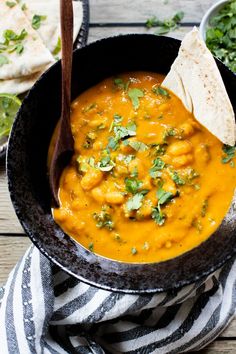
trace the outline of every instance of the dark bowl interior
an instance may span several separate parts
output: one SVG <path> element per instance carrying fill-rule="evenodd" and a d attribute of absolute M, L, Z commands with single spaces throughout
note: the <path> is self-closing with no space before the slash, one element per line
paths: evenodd
<path fill-rule="evenodd" d="M 138 264 L 131 264 L 109 260 L 91 253 L 64 233 L 55 223 L 51 215 L 51 208 L 46 164 L 48 147 L 55 126 L 60 115 L 60 89 L 61 85 L 60 62 L 58 62 L 37 82 L 25 99 L 15 121 L 9 141 L 7 165 L 10 195 L 17 215 L 24 229 L 34 243 L 47 257 L 69 273 L 87 283 L 106 289 L 130 293 L 152 293 L 175 289 L 194 282 L 206 276 L 218 268 L 233 256 L 236 252 L 235 221 L 236 216 L 234 203 L 218 230 L 205 242 L 198 247 L 174 259 L 160 263 Z M 180 41 L 174 39 L 149 35 L 128 35 L 105 39 L 96 42 L 74 52 L 72 82 L 72 100 L 82 92 L 105 78 L 122 72 L 140 70 L 163 73 L 167 73 L 178 52 Z M 231 101 L 236 112 L 236 101 L 234 96 L 236 91 L 236 77 L 222 63 L 216 61 L 220 70 Z"/>

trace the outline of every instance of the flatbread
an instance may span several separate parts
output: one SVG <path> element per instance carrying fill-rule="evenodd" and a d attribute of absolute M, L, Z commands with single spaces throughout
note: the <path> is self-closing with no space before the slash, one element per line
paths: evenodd
<path fill-rule="evenodd" d="M 41 21 L 41 25 L 37 31 L 41 37 L 47 48 L 48 48 L 52 54 L 57 46 L 58 39 L 61 35 L 60 26 L 60 0 L 25 0 L 21 1 L 26 4 L 26 9 L 23 11 L 31 23 L 32 19 L 35 14 L 43 16 L 47 16 L 45 20 Z M 74 42 L 78 34 L 81 27 L 83 16 L 83 10 L 81 1 L 73 1 L 74 25 L 74 30 L 73 37 Z M 61 53 L 58 53 L 57 56 L 61 58 Z"/>
<path fill-rule="evenodd" d="M 0 27 L 0 42 L 4 42 L 3 32 L 8 29 L 12 30 L 19 35 L 24 28 L 28 34 L 22 42 L 24 49 L 21 54 L 17 54 L 16 51 L 9 53 L 6 52 L 0 53 L 7 58 L 9 62 L 0 66 L 0 80 L 5 80 L 17 78 L 24 76 L 28 76 L 44 69 L 47 65 L 56 62 L 50 51 L 45 46 L 39 34 L 34 30 L 18 4 L 11 8 L 8 7 L 5 0 L 0 0 L 0 12 L 1 16 Z"/>
<path fill-rule="evenodd" d="M 231 146 L 235 146 L 236 135 L 234 111 L 215 61 L 212 55 L 201 38 L 196 27 L 187 34 L 183 40 L 177 57 L 171 67 L 171 69 L 164 80 L 162 86 L 167 88 L 180 98 L 187 110 L 193 113 L 196 119 L 223 143 Z"/>

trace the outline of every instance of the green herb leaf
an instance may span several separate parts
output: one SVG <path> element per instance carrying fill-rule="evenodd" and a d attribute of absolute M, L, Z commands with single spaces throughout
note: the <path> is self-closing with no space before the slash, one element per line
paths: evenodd
<path fill-rule="evenodd" d="M 152 220 L 153 218 L 155 222 L 160 226 L 164 224 L 166 216 L 164 215 L 159 206 L 158 206 L 154 208 L 153 207 L 152 214 Z"/>
<path fill-rule="evenodd" d="M 143 183 L 141 182 L 143 181 L 140 181 L 134 178 L 125 178 L 125 186 L 127 191 L 133 194 L 136 194 L 141 187 Z"/>
<path fill-rule="evenodd" d="M 89 243 L 88 248 L 91 252 L 94 252 L 94 245 L 91 241 L 91 243 Z"/>
<path fill-rule="evenodd" d="M 98 162 L 97 167 L 100 170 L 104 172 L 107 172 L 112 170 L 115 165 L 115 164 L 111 159 L 110 155 L 108 154 L 105 155 L 107 156 L 103 156 L 101 160 Z"/>
<path fill-rule="evenodd" d="M 203 203 L 201 211 L 201 216 L 204 217 L 205 217 L 208 207 L 208 200 L 206 199 Z"/>
<path fill-rule="evenodd" d="M 134 247 L 131 248 L 131 252 L 133 255 L 137 254 L 137 249 Z"/>
<path fill-rule="evenodd" d="M 52 52 L 53 55 L 55 56 L 59 54 L 61 50 L 61 38 L 59 35 L 56 46 Z"/>
<path fill-rule="evenodd" d="M 158 203 L 156 207 L 154 208 L 153 209 L 152 213 L 152 217 L 157 224 L 161 226 L 162 225 L 164 224 L 166 217 L 164 213 L 162 212 L 161 207 L 163 205 L 171 201 L 174 197 L 173 193 L 167 192 L 161 188 L 159 188 L 157 192 Z"/>
<path fill-rule="evenodd" d="M 32 26 L 35 30 L 39 29 L 41 25 L 41 21 L 45 21 L 47 18 L 47 16 L 44 16 L 35 14 L 32 19 Z"/>
<path fill-rule="evenodd" d="M 93 216 L 96 222 L 96 226 L 99 228 L 105 228 L 111 231 L 112 230 L 114 229 L 114 223 L 110 214 L 108 213 L 107 208 L 108 207 L 103 207 L 102 211 L 98 213 L 94 213 Z"/>
<path fill-rule="evenodd" d="M 118 141 L 113 137 L 108 137 L 108 143 L 107 148 L 109 148 L 114 151 L 118 149 L 119 145 Z"/>
<path fill-rule="evenodd" d="M 153 161 L 153 165 L 149 171 L 149 173 L 152 178 L 156 178 L 161 177 L 161 172 L 160 172 L 165 166 L 165 162 L 160 158 L 158 158 Z"/>
<path fill-rule="evenodd" d="M 21 7 L 21 10 L 24 11 L 28 8 L 27 7 L 25 3 L 23 3 Z"/>
<path fill-rule="evenodd" d="M 144 95 L 144 94 L 143 90 L 136 88 L 132 88 L 134 89 L 129 89 L 128 94 L 128 95 L 131 100 L 133 106 L 136 111 L 138 109 L 140 104 L 139 102 L 139 98 L 143 97 Z"/>
<path fill-rule="evenodd" d="M 122 90 L 127 91 L 130 83 L 129 79 L 127 82 L 122 81 L 124 80 L 120 78 L 115 78 L 113 82 L 114 82 L 114 85 L 118 88 Z"/>
<path fill-rule="evenodd" d="M 6 1 L 6 5 L 11 8 L 13 8 L 16 4 L 16 2 L 8 1 Z"/>
<path fill-rule="evenodd" d="M 129 145 L 130 146 L 136 151 L 144 151 L 148 149 L 148 146 L 145 144 L 141 142 L 137 141 L 133 141 L 125 140 L 127 141 L 123 142 L 125 145 Z"/>
<path fill-rule="evenodd" d="M 169 172 L 172 179 L 174 181 L 176 185 L 183 185 L 185 184 L 185 180 L 181 177 L 179 175 L 176 171 L 171 171 Z"/>
<path fill-rule="evenodd" d="M 172 193 L 168 192 L 167 192 L 164 190 L 160 188 L 159 188 L 157 192 L 158 204 L 161 205 L 162 205 L 168 202 L 173 199 L 174 195 Z"/>
<path fill-rule="evenodd" d="M 156 94 L 156 95 L 160 95 L 166 97 L 166 98 L 170 98 L 170 95 L 168 91 L 160 86 L 156 86 L 158 87 L 153 87 L 152 90 L 152 92 Z"/>
<path fill-rule="evenodd" d="M 137 210 L 141 207 L 143 198 L 144 198 L 144 195 L 140 192 L 136 194 L 133 197 L 129 198 L 127 202 L 126 201 L 126 206 L 128 211 Z"/>
<path fill-rule="evenodd" d="M 225 164 L 232 161 L 232 160 L 235 156 L 236 147 L 235 146 L 223 145 L 222 151 L 223 149 L 224 154 L 221 160 L 222 163 Z"/>
<path fill-rule="evenodd" d="M 9 63 L 9 60 L 5 55 L 1 54 L 0 55 L 0 67 L 4 65 Z"/>
<path fill-rule="evenodd" d="M 184 16 L 184 12 L 182 11 L 180 11 L 176 13 L 172 18 L 163 20 L 163 21 L 158 20 L 155 16 L 153 17 L 152 17 L 146 21 L 146 25 L 148 28 L 160 26 L 159 27 L 154 34 L 159 35 L 170 33 L 169 32 L 177 29 Z"/>
<path fill-rule="evenodd" d="M 24 29 L 21 31 L 19 35 L 14 32 L 13 30 L 8 29 L 3 32 L 3 36 L 5 40 L 4 44 L 7 45 L 9 45 L 9 42 L 12 41 L 21 41 L 25 39 L 25 38 L 28 34 L 26 30 Z"/>

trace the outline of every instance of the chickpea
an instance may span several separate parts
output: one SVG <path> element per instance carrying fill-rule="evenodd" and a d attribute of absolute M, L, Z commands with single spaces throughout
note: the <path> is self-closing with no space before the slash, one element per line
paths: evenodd
<path fill-rule="evenodd" d="M 131 153 L 133 152 L 133 148 L 131 146 L 123 144 L 120 144 L 120 149 L 122 153 Z M 135 138 L 130 138 L 129 141 L 137 141 L 137 139 Z"/>
<path fill-rule="evenodd" d="M 176 195 L 177 191 L 175 183 L 170 179 L 168 179 L 164 184 L 163 189 L 168 192 L 173 193 L 171 194 Z"/>
<path fill-rule="evenodd" d="M 194 133 L 194 128 L 192 124 L 186 122 L 179 126 L 180 129 L 183 134 L 184 137 L 189 137 L 193 135 Z"/>
<path fill-rule="evenodd" d="M 169 153 L 174 156 L 180 156 L 178 155 L 189 154 L 187 153 L 191 152 L 192 148 L 191 144 L 188 141 L 184 140 L 182 141 L 177 141 L 171 144 L 168 150 Z"/>
<path fill-rule="evenodd" d="M 102 203 L 104 202 L 105 198 L 103 191 L 102 192 L 101 188 L 97 187 L 93 189 L 92 189 L 91 193 L 93 198 L 97 201 L 97 202 Z"/>
<path fill-rule="evenodd" d="M 92 168 L 90 168 L 82 178 L 81 181 L 81 185 L 84 190 L 89 190 L 91 189 L 100 183 L 103 177 L 103 173 L 99 170 Z"/>
<path fill-rule="evenodd" d="M 105 198 L 107 203 L 114 204 L 122 204 L 124 201 L 124 197 L 120 192 L 112 191 L 114 192 L 110 192 L 106 193 Z"/>
<path fill-rule="evenodd" d="M 135 169 L 137 169 L 139 178 L 144 177 L 146 175 L 143 164 L 139 158 L 136 158 L 132 160 L 129 164 L 128 169 L 131 174 Z"/>
<path fill-rule="evenodd" d="M 191 154 L 187 154 L 185 155 L 177 156 L 172 159 L 172 163 L 174 167 L 180 167 L 190 164 L 193 160 L 193 155 Z"/>
<path fill-rule="evenodd" d="M 98 119 L 94 119 L 89 121 L 88 126 L 92 128 L 96 128 L 105 123 L 106 121 L 106 119 L 104 118 L 100 118 Z"/>
<path fill-rule="evenodd" d="M 54 209 L 53 211 L 54 217 L 58 222 L 62 222 L 62 223 L 68 219 L 68 214 L 67 210 L 61 207 L 61 208 Z"/>

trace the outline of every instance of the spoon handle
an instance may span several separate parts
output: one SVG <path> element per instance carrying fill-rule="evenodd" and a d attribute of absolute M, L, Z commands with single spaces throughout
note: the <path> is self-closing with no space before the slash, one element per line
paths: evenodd
<path fill-rule="evenodd" d="M 62 69 L 62 105 L 61 114 L 62 120 L 61 125 L 62 123 L 62 130 L 64 127 L 67 131 L 70 124 L 70 114 L 71 92 L 71 80 L 72 64 L 73 42 L 73 11 L 72 0 L 60 0 L 61 28 L 62 50 L 62 63 L 61 61 Z"/>

